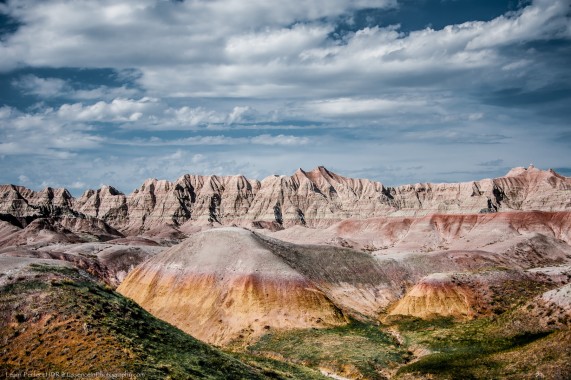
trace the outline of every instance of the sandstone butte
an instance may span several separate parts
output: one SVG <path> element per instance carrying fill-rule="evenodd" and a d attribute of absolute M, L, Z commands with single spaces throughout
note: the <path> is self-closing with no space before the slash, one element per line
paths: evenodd
<path fill-rule="evenodd" d="M 96 190 L 89 190 L 76 199 L 65 189 L 46 189 L 36 192 L 21 186 L 0 185 L 0 219 L 12 218 L 11 223 L 24 227 L 37 217 L 61 217 L 68 225 L 73 218 L 84 219 L 82 229 L 92 228 L 98 236 L 122 234 L 129 236 L 143 235 L 185 237 L 181 234 L 203 225 L 221 225 L 265 228 L 274 230 L 299 225 L 314 228 L 325 228 L 343 220 L 379 217 L 407 217 L 435 214 L 470 214 L 486 212 L 537 211 L 563 211 L 571 209 L 571 178 L 562 176 L 551 170 L 543 171 L 532 166 L 513 169 L 503 177 L 470 182 L 433 184 L 429 183 L 388 187 L 379 182 L 343 177 L 320 167 L 308 172 L 299 169 L 291 176 L 271 176 L 260 181 L 247 179 L 242 176 L 209 176 L 185 175 L 173 182 L 164 180 L 148 179 L 128 196 L 108 185 Z"/>

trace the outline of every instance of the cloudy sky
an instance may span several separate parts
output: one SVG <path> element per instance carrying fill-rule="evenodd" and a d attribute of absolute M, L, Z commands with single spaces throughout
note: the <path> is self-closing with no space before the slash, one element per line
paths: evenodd
<path fill-rule="evenodd" d="M 264 0 L 9 0 L 0 2 L 0 183 L 15 183 L 38 189 L 47 186 L 69 188 L 74 194 L 109 183 L 128 193 L 149 177 L 173 180 L 183 174 L 240 174 L 259 179 L 271 174 L 290 174 L 299 167 L 310 169 L 320 164 L 343 175 L 370 178 L 391 185 L 423 181 L 458 181 L 503 175 L 511 167 L 533 164 L 571 175 L 571 0 L 293 0 L 276 2 Z"/>

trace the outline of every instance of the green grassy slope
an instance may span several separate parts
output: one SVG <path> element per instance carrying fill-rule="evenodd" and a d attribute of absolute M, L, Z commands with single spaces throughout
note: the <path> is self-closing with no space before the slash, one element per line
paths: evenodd
<path fill-rule="evenodd" d="M 407 345 L 425 347 L 429 349 L 431 353 L 410 364 L 404 366 L 399 369 L 397 378 L 426 378 L 449 379 L 566 379 L 571 378 L 571 333 L 568 328 L 558 329 L 536 329 L 532 320 L 522 321 L 515 310 L 497 317 L 485 318 L 467 322 L 455 323 L 445 319 L 436 319 L 432 321 L 422 321 L 412 318 L 404 318 L 396 323 Z"/>
<path fill-rule="evenodd" d="M 349 325 L 327 329 L 313 329 L 271 333 L 266 335 L 255 344 L 248 347 L 248 352 L 255 355 L 272 357 L 313 368 L 321 368 L 331 373 L 350 378 L 383 379 L 397 368 L 410 359 L 410 353 L 396 341 L 394 337 L 383 331 L 376 325 L 353 321 Z"/>
<path fill-rule="evenodd" d="M 107 287 L 102 286 L 75 270 L 60 267 L 34 266 L 23 276 L 0 288 L 0 373 L 21 373 L 25 371 L 83 374 L 100 372 L 135 374 L 137 378 L 156 379 L 289 379 L 322 378 L 318 373 L 294 366 L 262 360 L 249 359 L 250 365 L 245 364 L 232 356 L 197 340 L 174 327 L 154 317 L 134 303 Z"/>

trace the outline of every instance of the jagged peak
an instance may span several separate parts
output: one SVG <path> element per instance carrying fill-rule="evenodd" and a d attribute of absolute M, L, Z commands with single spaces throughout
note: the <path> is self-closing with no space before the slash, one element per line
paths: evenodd
<path fill-rule="evenodd" d="M 544 170 L 542 170 L 536 167 L 532 164 L 530 164 L 527 168 L 525 167 L 516 167 L 511 169 L 505 176 L 506 177 L 512 177 L 524 175 L 534 173 L 538 174 L 541 173 L 547 173 L 558 176 L 558 177 L 562 177 L 552 169 Z"/>
<path fill-rule="evenodd" d="M 294 176 L 299 175 L 305 175 L 306 173 L 302 168 L 298 168 L 294 173 Z"/>
<path fill-rule="evenodd" d="M 331 173 L 325 166 L 319 165 L 310 171 L 310 173 Z"/>
<path fill-rule="evenodd" d="M 84 191 L 80 198 L 88 198 L 95 194 L 96 192 L 96 190 L 92 189 L 88 189 Z"/>
<path fill-rule="evenodd" d="M 149 178 L 144 181 L 144 182 L 139 189 L 140 191 L 144 191 L 148 189 L 160 188 L 164 188 L 168 189 L 173 183 L 167 180 L 163 179 L 159 180 L 155 178 Z"/>
<path fill-rule="evenodd" d="M 150 183 L 155 183 L 159 180 L 157 178 L 153 177 L 151 178 L 147 178 L 143 183 L 143 184 Z"/>
<path fill-rule="evenodd" d="M 558 178 L 563 179 L 567 178 L 567 177 L 560 174 L 555 171 L 555 170 L 551 168 L 547 170 L 549 171 L 548 172 L 552 175 Z"/>
<path fill-rule="evenodd" d="M 42 195 L 46 195 L 50 197 L 60 196 L 66 199 L 70 199 L 73 198 L 70 192 L 65 188 L 53 188 L 48 186 L 42 190 L 37 194 Z"/>
<path fill-rule="evenodd" d="M 114 187 L 109 185 L 103 185 L 100 190 L 109 192 L 110 194 L 114 196 L 119 195 L 123 195 L 125 194 Z"/>
<path fill-rule="evenodd" d="M 328 169 L 323 166 L 319 166 L 306 173 L 306 176 L 311 179 L 313 180 L 317 180 L 320 178 L 322 178 L 326 180 L 337 177 L 339 176 L 334 173 L 330 172 Z"/>

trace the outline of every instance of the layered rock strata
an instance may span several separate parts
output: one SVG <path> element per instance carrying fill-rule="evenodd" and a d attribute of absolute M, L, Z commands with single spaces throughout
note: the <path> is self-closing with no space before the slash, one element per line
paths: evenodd
<path fill-rule="evenodd" d="M 344 324 L 346 319 L 336 306 L 313 284 L 305 277 L 293 269 L 255 238 L 251 232 L 236 228 L 222 228 L 195 234 L 182 243 L 159 254 L 132 271 L 118 288 L 119 293 L 131 298 L 153 314 L 204 341 L 219 345 L 228 344 L 233 341 L 248 342 L 273 329 L 283 329 L 321 327 Z"/>
<path fill-rule="evenodd" d="M 475 302 L 475 297 L 472 291 L 468 287 L 452 282 L 449 274 L 443 273 L 436 273 L 426 277 L 412 288 L 394 307 L 389 314 L 394 315 L 408 315 L 423 318 L 429 318 L 435 316 L 450 316 L 464 318 L 471 318 L 474 314 L 473 306 Z"/>
<path fill-rule="evenodd" d="M 446 214 L 464 214 L 491 213 L 499 211 L 562 211 L 571 209 L 571 178 L 564 177 L 551 170 L 543 171 L 533 167 L 512 169 L 505 177 L 470 182 L 439 184 L 423 183 L 389 188 L 380 183 L 364 179 L 346 178 L 319 167 L 309 172 L 300 169 L 291 176 L 271 176 L 261 181 L 249 180 L 242 176 L 206 176 L 186 175 L 173 182 L 153 179 L 148 180 L 131 194 L 126 195 L 109 186 L 96 190 L 89 190 L 75 200 L 66 189 L 47 189 L 41 192 L 35 192 L 20 186 L 4 185 L 0 187 L 0 219 L 15 221 L 23 227 L 33 219 L 41 216 L 66 215 L 74 216 L 86 215 L 100 219 L 127 235 L 159 234 L 164 226 L 180 231 L 185 224 L 200 225 L 213 224 L 266 227 L 277 229 L 300 225 L 322 229 L 345 219 L 362 219 L 385 216 L 420 216 L 437 213 Z"/>
<path fill-rule="evenodd" d="M 506 252 L 512 249 L 514 255 L 523 250 L 541 251 L 552 250 L 571 243 L 571 212 L 535 212 L 526 212 L 471 214 L 464 215 L 436 214 L 419 217 L 381 217 L 362 220 L 350 219 L 337 223 L 326 229 L 321 230 L 295 227 L 267 234 L 277 239 L 300 244 L 323 244 L 341 246 L 374 253 L 380 255 L 403 252 L 420 253 L 442 250 L 484 250 L 494 252 Z M 513 247 L 520 242 L 534 242 L 533 247 Z M 527 255 L 525 259 L 532 260 L 534 255 Z"/>

